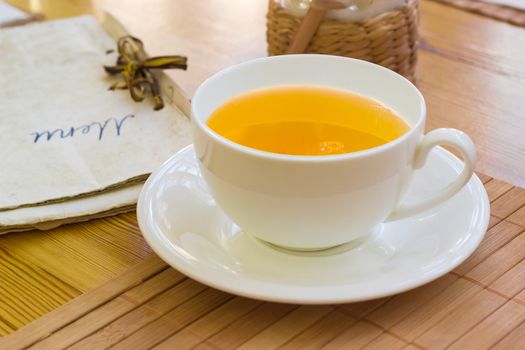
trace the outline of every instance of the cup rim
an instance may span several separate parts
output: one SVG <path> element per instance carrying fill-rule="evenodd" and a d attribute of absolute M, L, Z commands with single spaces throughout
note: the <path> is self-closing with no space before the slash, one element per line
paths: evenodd
<path fill-rule="evenodd" d="M 199 85 L 193 97 L 191 106 L 192 122 L 204 132 L 209 137 L 215 141 L 233 150 L 255 157 L 280 161 L 303 162 L 309 163 L 337 161 L 358 158 L 362 158 L 380 153 L 392 148 L 404 142 L 412 136 L 422 125 L 425 121 L 426 111 L 426 105 L 424 97 L 414 84 L 401 75 L 387 68 L 370 62 L 347 57 L 319 54 L 289 54 L 291 55 L 270 56 L 257 58 L 239 63 L 228 67 L 212 75 Z M 413 90 L 418 98 L 420 106 L 420 111 L 417 122 L 411 126 L 409 131 L 397 138 L 382 145 L 358 151 L 346 153 L 327 155 L 297 155 L 276 153 L 257 149 L 242 145 L 232 141 L 217 133 L 208 126 L 205 122 L 196 116 L 195 107 L 199 100 L 202 92 L 213 80 L 220 79 L 224 76 L 237 69 L 246 66 L 256 64 L 267 61 L 280 61 L 300 59 L 305 57 L 337 60 L 349 62 L 353 64 L 372 67 L 384 73 L 392 76 L 406 84 Z"/>

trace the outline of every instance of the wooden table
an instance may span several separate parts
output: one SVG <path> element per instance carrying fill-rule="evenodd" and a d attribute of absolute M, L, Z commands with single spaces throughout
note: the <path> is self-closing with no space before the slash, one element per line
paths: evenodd
<path fill-rule="evenodd" d="M 524 193 L 508 184 L 525 187 L 525 54 L 525 29 L 520 28 L 429 1 L 422 0 L 422 43 L 419 55 L 418 84 L 427 99 L 429 113 L 427 129 L 446 126 L 459 128 L 469 133 L 476 142 L 479 154 L 478 171 L 504 181 L 492 180 L 489 185 L 492 198 L 502 197 L 500 206 L 521 201 Z M 61 227 L 52 231 L 17 233 L 0 237 L 0 335 L 8 334 L 83 294 L 106 282 L 114 281 L 132 286 L 134 282 L 128 278 L 129 268 L 140 263 L 160 274 L 166 267 L 155 258 L 139 232 L 135 214 L 124 214 L 116 217 Z M 131 33 L 143 39 L 152 54 L 184 54 L 190 57 L 189 71 L 170 73 L 190 96 L 206 77 L 226 66 L 265 54 L 265 22 L 266 0 L 232 0 L 228 1 L 162 0 L 139 1 L 119 0 L 72 1 L 62 0 L 9 0 L 14 4 L 24 8 L 44 12 L 50 19 L 87 13 L 98 13 L 103 9 L 110 11 L 127 26 Z M 523 235 L 525 211 L 513 206 L 492 218 L 492 225 L 504 220 L 495 227 L 487 251 L 492 253 L 515 237 Z M 373 311 L 384 301 L 345 306 L 351 317 Z M 376 346 L 392 344 L 391 333 L 380 331 Z M 320 321 L 319 328 L 306 334 L 314 339 L 322 338 L 327 326 Z M 507 324 L 512 330 L 522 324 L 521 311 L 512 310 L 517 316 Z M 516 265 L 523 264 L 523 257 L 511 250 L 509 259 L 514 257 Z M 334 310 L 318 308 L 320 317 Z M 494 308 L 497 302 L 493 300 L 483 307 Z M 360 327 L 369 327 L 372 321 L 366 319 Z M 180 278 L 173 272 L 163 272 L 175 279 Z M 451 304 L 456 296 L 453 290 L 449 296 Z M 395 305 L 384 311 L 395 313 Z M 525 280 L 523 273 L 515 278 Z M 383 324 L 380 329 L 388 329 L 388 324 Z M 399 327 L 414 325 L 406 322 Z M 483 328 L 471 338 L 483 333 Z M 516 248 L 524 250 L 525 244 Z M 293 318 L 287 322 L 293 326 Z"/>

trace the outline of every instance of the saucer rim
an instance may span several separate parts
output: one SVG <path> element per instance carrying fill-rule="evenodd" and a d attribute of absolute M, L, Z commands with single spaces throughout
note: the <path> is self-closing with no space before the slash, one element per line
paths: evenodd
<path fill-rule="evenodd" d="M 166 236 L 159 237 L 149 225 L 153 219 L 148 217 L 145 207 L 148 195 L 155 189 L 155 183 L 161 179 L 182 154 L 193 151 L 193 145 L 189 145 L 179 151 L 162 164 L 146 181 L 140 194 L 137 206 L 137 217 L 139 226 L 144 238 L 156 254 L 169 265 L 188 277 L 213 288 L 232 294 L 244 297 L 271 302 L 320 305 L 358 302 L 381 298 L 401 293 L 424 285 L 448 273 L 458 266 L 470 256 L 480 244 L 486 233 L 490 217 L 490 205 L 488 195 L 479 177 L 475 173 L 467 184 L 472 186 L 474 196 L 480 196 L 478 207 L 480 214 L 474 223 L 472 223 L 467 232 L 472 232 L 468 245 L 463 246 L 460 251 L 456 252 L 455 257 L 443 265 L 407 280 L 400 281 L 390 288 L 385 288 L 380 291 L 372 291 L 355 295 L 340 293 L 332 296 L 334 288 L 341 291 L 350 285 L 342 284 L 320 286 L 316 285 L 312 286 L 279 283 L 262 279 L 246 277 L 240 279 L 251 283 L 244 284 L 228 283 L 240 281 L 237 277 L 231 281 L 219 280 L 210 276 L 209 269 L 205 268 L 196 269 L 164 246 L 161 238 Z M 448 160 L 455 169 L 463 163 L 453 154 L 441 147 L 436 147 Z M 277 287 L 270 290 L 264 287 Z"/>

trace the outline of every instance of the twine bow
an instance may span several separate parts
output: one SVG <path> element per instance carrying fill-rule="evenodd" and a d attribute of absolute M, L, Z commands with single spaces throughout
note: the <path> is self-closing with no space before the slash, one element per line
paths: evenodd
<path fill-rule="evenodd" d="M 128 89 L 133 100 L 138 102 L 143 101 L 148 93 L 152 94 L 154 106 L 154 110 L 160 110 L 165 106 L 161 94 L 159 84 L 157 79 L 150 69 L 181 69 L 186 70 L 187 66 L 187 57 L 181 56 L 161 56 L 148 58 L 144 50 L 142 41 L 132 36 L 125 36 L 118 39 L 118 51 L 119 55 L 115 66 L 104 66 L 105 71 L 111 75 L 121 74 L 123 81 L 117 81 L 109 87 L 109 90 L 122 89 Z"/>

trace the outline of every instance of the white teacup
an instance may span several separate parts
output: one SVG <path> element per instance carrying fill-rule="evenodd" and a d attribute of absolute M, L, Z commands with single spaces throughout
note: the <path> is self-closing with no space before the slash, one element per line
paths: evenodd
<path fill-rule="evenodd" d="M 475 148 L 470 138 L 462 132 L 454 129 L 436 129 L 423 136 L 426 113 L 424 98 L 415 86 L 401 76 L 383 67 L 360 60 L 326 55 L 289 55 L 256 59 L 227 68 L 208 79 L 199 87 L 192 101 L 192 117 L 195 149 L 201 171 L 214 199 L 224 211 L 243 231 L 272 244 L 292 249 L 322 249 L 342 244 L 368 234 L 383 222 L 417 214 L 446 200 L 459 191 L 472 176 L 475 163 Z M 291 84 L 319 85 L 345 89 L 374 98 L 395 111 L 407 121 L 411 128 L 406 134 L 384 145 L 358 152 L 323 156 L 302 156 L 277 154 L 249 148 L 235 143 L 217 134 L 206 125 L 206 120 L 215 109 L 231 98 L 250 90 L 264 87 Z M 458 150 L 464 159 L 465 167 L 457 179 L 445 188 L 437 189 L 434 196 L 414 205 L 400 204 L 412 177 L 414 170 L 424 165 L 428 153 L 435 145 L 448 145 Z"/>

